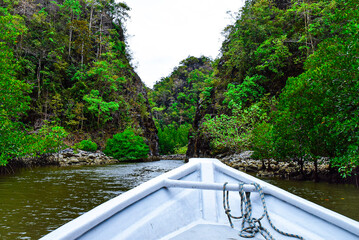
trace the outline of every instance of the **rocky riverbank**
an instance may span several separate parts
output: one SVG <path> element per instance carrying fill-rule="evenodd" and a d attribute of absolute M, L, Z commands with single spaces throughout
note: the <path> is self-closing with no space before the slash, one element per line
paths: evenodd
<path fill-rule="evenodd" d="M 58 153 L 51 155 L 48 157 L 50 162 L 54 162 L 58 164 L 55 165 L 62 166 L 87 165 L 92 165 L 111 164 L 116 163 L 119 161 L 112 157 L 106 156 L 103 152 L 99 151 L 94 152 L 90 152 L 79 150 L 76 153 L 73 149 L 70 148 L 63 150 Z"/>
<path fill-rule="evenodd" d="M 341 178 L 336 169 L 331 169 L 330 165 L 328 160 L 324 158 L 318 161 L 317 172 L 317 176 L 315 173 L 315 166 L 313 162 L 304 162 L 303 171 L 300 170 L 300 165 L 296 162 L 279 162 L 272 159 L 268 160 L 255 160 L 251 158 L 253 151 L 246 151 L 239 154 L 235 154 L 227 156 L 216 156 L 222 162 L 229 166 L 244 172 L 253 173 L 258 177 L 276 177 L 284 179 L 303 180 L 313 180 L 329 182 L 334 183 L 355 183 L 355 178 L 349 178 L 345 179 Z"/>
<path fill-rule="evenodd" d="M 173 154 L 171 155 L 163 155 L 159 156 L 159 160 L 186 160 L 186 155 L 184 154 Z"/>
<path fill-rule="evenodd" d="M 0 175 L 4 175 L 14 173 L 16 169 L 26 168 L 30 168 L 42 166 L 70 166 L 93 165 L 112 164 L 119 163 L 120 161 L 112 157 L 105 155 L 102 151 L 90 152 L 79 150 L 75 151 L 70 148 L 68 148 L 53 154 L 45 154 L 38 157 L 16 159 L 12 159 L 6 166 L 0 166 Z M 138 162 L 146 162 L 157 161 L 163 159 L 179 159 L 181 160 L 185 158 L 185 156 L 177 157 L 174 155 L 169 155 L 171 156 L 161 158 L 157 156 L 151 156 L 145 159 L 138 160 Z"/>
<path fill-rule="evenodd" d="M 13 159 L 5 166 L 0 167 L 0 174 L 9 174 L 14 173 L 16 169 L 25 168 L 29 168 L 41 166 L 69 166 L 92 165 L 111 164 L 118 163 L 118 160 L 111 157 L 107 156 L 101 151 L 94 152 L 88 152 L 79 150 L 75 152 L 72 148 L 68 148 L 57 153 L 51 154 L 42 155 L 38 157 L 29 158 Z"/>

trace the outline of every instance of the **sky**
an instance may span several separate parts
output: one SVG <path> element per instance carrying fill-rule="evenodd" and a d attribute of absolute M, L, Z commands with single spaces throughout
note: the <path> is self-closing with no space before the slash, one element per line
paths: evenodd
<path fill-rule="evenodd" d="M 199 57 L 203 55 L 214 59 L 218 56 L 222 41 L 224 40 L 222 33 L 225 27 L 234 22 L 234 17 L 238 11 L 244 4 L 244 0 L 123 0 L 132 9 L 129 11 L 130 19 L 126 20 L 127 38 L 133 59 L 132 62 L 142 80 L 148 87 L 152 88 L 154 84 L 162 78 L 167 77 L 180 62 L 190 56 Z M 228 10 L 233 14 L 227 14 Z"/>

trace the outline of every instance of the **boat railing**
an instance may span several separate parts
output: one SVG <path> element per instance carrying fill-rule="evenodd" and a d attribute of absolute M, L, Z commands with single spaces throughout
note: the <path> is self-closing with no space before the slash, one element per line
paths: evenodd
<path fill-rule="evenodd" d="M 193 189 L 210 190 L 214 190 L 223 191 L 223 183 L 209 183 L 203 182 L 189 181 L 179 180 L 165 179 L 164 182 L 164 186 L 168 188 L 186 188 Z M 257 192 L 256 187 L 250 184 L 244 184 L 242 189 L 246 192 Z M 227 184 L 226 186 L 226 190 L 229 191 L 239 191 L 240 189 L 240 185 L 238 184 Z M 266 187 L 262 187 L 262 188 L 265 194 L 266 192 Z"/>

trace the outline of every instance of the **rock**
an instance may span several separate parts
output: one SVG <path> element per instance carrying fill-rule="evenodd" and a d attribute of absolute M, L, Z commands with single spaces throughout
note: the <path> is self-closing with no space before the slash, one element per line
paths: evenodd
<path fill-rule="evenodd" d="M 87 161 L 87 158 L 83 156 L 77 158 L 79 162 L 84 163 L 88 162 Z"/>
<path fill-rule="evenodd" d="M 158 158 L 153 160 L 157 160 L 157 159 L 160 160 L 184 160 L 186 159 L 186 155 L 182 154 L 174 154 L 172 155 L 162 155 L 158 157 L 160 158 Z"/>
<path fill-rule="evenodd" d="M 274 177 L 274 173 L 273 172 L 263 171 L 259 171 L 256 175 L 256 176 L 261 177 L 269 177 L 267 178 L 271 177 Z"/>
<path fill-rule="evenodd" d="M 72 165 L 75 164 L 79 163 L 79 161 L 77 157 L 70 157 L 67 162 Z"/>
<path fill-rule="evenodd" d="M 238 157 L 242 159 L 250 159 L 251 155 L 252 157 L 253 151 L 245 151 L 241 153 L 240 153 Z"/>
<path fill-rule="evenodd" d="M 59 153 L 49 156 L 49 159 L 54 159 L 54 160 L 57 164 L 54 165 L 58 165 L 62 166 L 79 165 L 97 165 L 114 163 L 118 162 L 117 160 L 111 157 L 106 156 L 105 154 L 99 151 L 95 153 L 83 151 L 80 150 L 76 155 L 73 151 L 67 150 L 66 151 L 62 151 Z"/>

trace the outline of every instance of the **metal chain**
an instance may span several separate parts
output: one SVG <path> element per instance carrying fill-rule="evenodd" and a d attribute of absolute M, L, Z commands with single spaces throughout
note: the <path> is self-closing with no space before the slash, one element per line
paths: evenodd
<path fill-rule="evenodd" d="M 226 190 L 226 185 L 229 183 L 225 182 L 223 186 L 223 206 L 231 227 L 233 228 L 232 218 L 235 219 L 242 219 L 241 229 L 238 235 L 244 238 L 253 238 L 258 232 L 267 240 L 275 240 L 268 230 L 262 226 L 260 221 L 266 216 L 271 227 L 276 231 L 281 234 L 285 236 L 292 237 L 304 240 L 304 238 L 298 235 L 284 232 L 275 227 L 270 218 L 268 212 L 266 204 L 264 197 L 264 193 L 260 185 L 256 183 L 251 183 L 259 193 L 263 207 L 264 211 L 261 217 L 257 218 L 252 217 L 252 206 L 250 198 L 250 192 L 245 192 L 243 188 L 244 183 L 239 183 L 239 193 L 241 200 L 240 206 L 241 212 L 241 216 L 237 217 L 231 215 L 231 211 L 229 203 L 229 191 Z"/>

